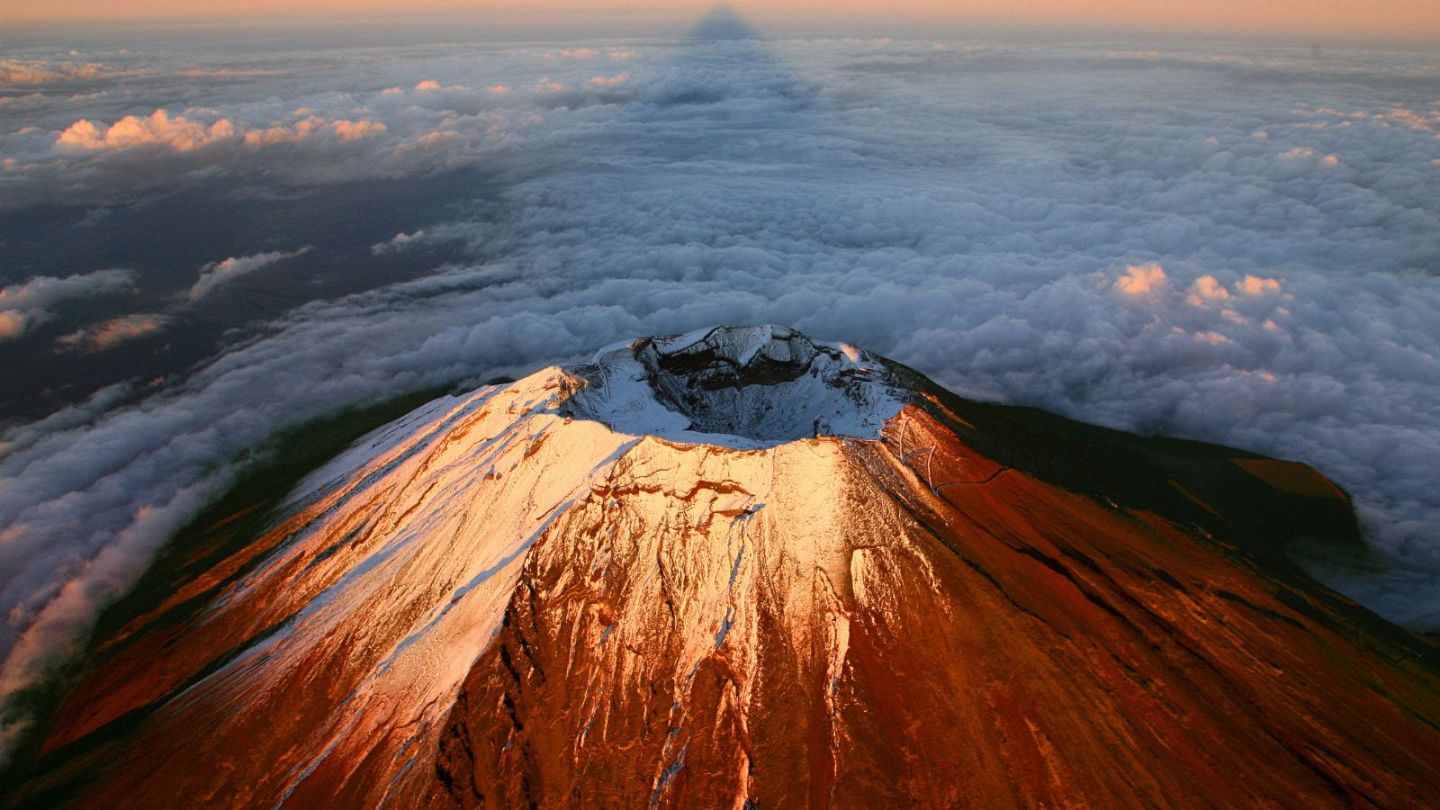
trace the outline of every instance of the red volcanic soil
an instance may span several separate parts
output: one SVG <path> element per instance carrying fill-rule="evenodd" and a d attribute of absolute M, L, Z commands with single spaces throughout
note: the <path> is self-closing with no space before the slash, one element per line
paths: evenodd
<path fill-rule="evenodd" d="M 1440 784 L 1440 699 L 1435 672 L 1400 645 L 1357 633 L 1348 606 L 1293 577 L 1274 577 L 1208 529 L 1073 493 L 986 457 L 926 412 L 907 407 L 885 443 L 847 443 L 853 476 L 834 484 L 839 499 L 890 514 L 909 543 L 878 535 L 848 545 L 848 576 L 814 570 L 807 593 L 765 591 L 754 600 L 753 661 L 720 644 L 695 664 L 685 705 L 671 704 L 680 627 L 694 620 L 667 590 L 692 576 L 681 555 L 662 554 L 660 577 L 595 577 L 588 549 L 548 545 L 534 554 L 506 611 L 503 634 L 470 671 L 440 744 L 433 804 L 462 807 L 566 806 L 769 807 L 1423 807 Z M 1284 465 L 1285 492 L 1323 502 L 1285 501 L 1286 507 L 1338 510 L 1344 495 L 1307 467 Z M 653 645 L 632 647 L 600 639 L 615 616 L 660 630 Z M 611 552 L 632 566 L 654 565 L 640 554 L 644 541 Z M 845 635 L 843 666 L 832 665 L 836 634 Z M 1284 463 L 1236 459 L 1248 471 Z M 614 688 L 616 673 L 637 673 L 624 689 Z M 1224 507 L 1195 504 L 1224 520 Z"/>
<path fill-rule="evenodd" d="M 1440 649 L 1309 580 L 1283 553 L 1288 542 L 1358 543 L 1348 496 L 1311 468 L 1210 445 L 1130 436 L 1026 409 L 966 402 L 893 365 L 913 396 L 875 440 L 821 436 L 755 449 L 616 438 L 596 423 L 527 412 L 498 398 L 434 420 L 439 440 L 399 450 L 198 567 L 179 568 L 166 589 L 95 640 L 90 666 L 47 724 L 43 744 L 4 803 L 12 806 L 563 807 L 1089 807 L 1426 808 L 1440 795 Z M 474 577 L 430 577 L 497 542 L 521 511 L 532 538 Z M 315 603 L 372 573 L 382 585 L 309 636 Z M 435 520 L 461 502 L 464 520 L 427 530 L 438 551 L 413 543 L 367 558 L 383 541 Z M 552 506 L 538 493 L 572 467 L 588 475 Z M 470 444 L 485 450 L 486 467 L 459 464 Z M 554 380 L 531 388 L 559 396 Z"/>

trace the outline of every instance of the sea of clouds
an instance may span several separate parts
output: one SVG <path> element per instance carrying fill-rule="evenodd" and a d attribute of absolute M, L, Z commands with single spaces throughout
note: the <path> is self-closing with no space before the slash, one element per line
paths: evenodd
<path fill-rule="evenodd" d="M 685 37 L 355 47 L 300 45 L 286 51 L 92 48 L 72 53 L 33 42 L 0 64 L 0 217 L 69 208 L 86 217 L 190 190 L 295 198 L 335 184 L 480 170 L 499 182 L 499 197 L 456 201 L 452 215 L 360 245 L 377 260 L 435 256 L 428 272 L 347 295 L 308 301 L 233 335 L 219 355 L 137 398 L 143 379 L 109 385 L 42 420 L 10 425 L 0 440 L 0 696 L 29 688 L 84 635 L 98 611 L 137 577 L 160 544 L 229 482 L 234 460 L 283 428 L 358 403 L 463 378 L 523 372 L 633 335 L 680 332 L 712 323 L 783 323 L 818 338 L 847 340 L 914 366 L 965 395 L 1036 405 L 1109 426 L 1220 442 L 1314 464 L 1354 494 L 1369 540 L 1390 562 L 1376 571 L 1324 569 L 1331 582 L 1398 622 L 1440 628 L 1440 145 L 1440 61 L 1432 52 L 1246 43 L 1059 39 L 740 39 Z M 34 363 L 76 346 L 95 352 L 171 329 L 187 308 L 262 275 L 283 286 L 287 266 L 321 257 L 298 222 L 283 245 L 213 260 L 149 306 L 46 339 Z M 145 278 L 145 268 L 67 267 L 60 245 L 53 274 L 9 279 L 0 294 L 0 340 L 42 340 L 45 322 L 81 298 L 119 295 Z M 25 721 L 9 715 L 0 744 Z"/>

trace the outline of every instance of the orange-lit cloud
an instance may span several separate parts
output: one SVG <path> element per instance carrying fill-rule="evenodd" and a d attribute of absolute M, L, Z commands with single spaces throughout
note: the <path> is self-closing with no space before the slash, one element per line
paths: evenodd
<path fill-rule="evenodd" d="M 347 142 L 387 132 L 386 124 L 377 121 L 340 119 L 329 121 L 316 117 L 309 117 L 289 126 L 277 125 L 261 130 L 254 130 L 244 133 L 243 140 L 245 145 L 254 148 L 261 148 L 281 143 L 296 143 L 319 133 L 329 133 L 342 142 Z"/>
<path fill-rule="evenodd" d="M 1158 291 L 1164 287 L 1167 281 L 1167 275 L 1163 268 L 1157 264 L 1127 266 L 1125 273 L 1115 283 L 1115 288 L 1126 295 L 1137 296 L 1145 296 Z"/>
<path fill-rule="evenodd" d="M 1209 302 L 1223 301 L 1230 298 L 1230 293 L 1213 275 L 1204 275 L 1199 277 L 1193 282 L 1186 300 L 1193 306 L 1204 306 Z"/>
<path fill-rule="evenodd" d="M 1256 297 L 1279 292 L 1281 285 L 1277 279 L 1248 275 L 1228 288 L 1213 275 L 1202 275 L 1193 281 L 1185 299 L 1191 306 L 1200 307 L 1226 302 L 1236 297 Z M 1228 319 L 1236 321 L 1238 314 L 1231 310 L 1223 310 L 1221 314 Z"/>
<path fill-rule="evenodd" d="M 1277 279 L 1264 278 L 1251 275 L 1246 275 L 1243 280 L 1236 285 L 1237 291 L 1244 295 L 1257 296 L 1280 291 L 1280 283 Z"/>
<path fill-rule="evenodd" d="M 224 142 L 235 142 L 256 149 L 283 143 L 295 143 L 317 135 L 328 135 L 343 143 L 384 133 L 388 127 L 380 121 L 340 119 L 326 120 L 312 114 L 292 124 L 279 124 L 243 131 L 226 117 L 207 123 L 179 114 L 172 115 L 166 109 L 158 109 L 148 116 L 129 115 L 108 126 L 86 119 L 78 120 L 58 135 L 55 144 L 58 149 L 82 151 L 111 151 L 144 147 L 164 147 L 177 152 L 185 152 Z"/>
<path fill-rule="evenodd" d="M 143 313 L 123 316 L 81 329 L 56 339 L 56 351 L 75 351 L 92 352 L 105 351 L 118 345 L 157 333 L 165 329 L 173 319 L 168 315 L 157 313 Z"/>
<path fill-rule="evenodd" d="M 84 118 L 77 121 L 59 135 L 56 143 L 58 147 L 93 151 L 131 148 L 144 145 L 162 145 L 178 151 L 189 151 L 217 141 L 236 137 L 235 128 L 229 120 L 223 118 L 208 125 L 181 115 L 171 116 L 165 109 L 158 109 L 148 117 L 126 116 L 107 128 Z"/>

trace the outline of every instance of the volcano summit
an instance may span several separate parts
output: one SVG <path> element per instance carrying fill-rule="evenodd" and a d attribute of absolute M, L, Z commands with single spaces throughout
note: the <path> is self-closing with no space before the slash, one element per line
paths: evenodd
<path fill-rule="evenodd" d="M 1348 496 L 1312 468 L 1209 444 L 1131 436 L 1028 409 L 962 400 L 900 365 L 844 344 L 819 343 L 782 327 L 748 327 L 644 339 L 602 350 L 591 362 L 439 399 L 373 433 L 307 478 L 261 530 L 209 564 L 184 568 L 126 621 L 103 624 L 83 672 L 45 724 L 13 802 L 96 806 L 493 807 L 1420 807 L 1440 791 L 1440 650 L 1311 581 L 1285 555 L 1293 541 L 1349 546 L 1360 542 Z"/>

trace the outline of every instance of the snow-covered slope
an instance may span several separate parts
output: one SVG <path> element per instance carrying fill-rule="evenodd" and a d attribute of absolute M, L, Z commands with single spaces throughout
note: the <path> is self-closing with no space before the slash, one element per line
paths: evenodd
<path fill-rule="evenodd" d="M 1439 787 L 1440 703 L 1434 649 L 1309 583 L 1275 551 L 1287 537 L 1354 534 L 1347 498 L 1311 469 L 1214 447 L 1142 440 L 1032 412 L 960 401 L 907 370 L 856 349 L 769 327 L 717 329 L 608 347 L 586 364 L 438 400 L 373 434 L 305 480 L 271 529 L 97 645 L 97 667 L 73 690 L 53 725 L 27 797 L 53 797 L 54 785 L 78 785 L 81 802 L 114 805 L 349 806 L 1001 806 L 1416 803 Z"/>

